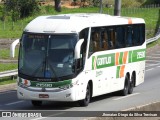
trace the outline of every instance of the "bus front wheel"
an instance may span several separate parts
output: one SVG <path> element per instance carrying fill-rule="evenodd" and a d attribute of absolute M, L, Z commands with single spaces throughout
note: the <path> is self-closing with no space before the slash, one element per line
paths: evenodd
<path fill-rule="evenodd" d="M 85 99 L 79 101 L 79 105 L 82 106 L 88 106 L 88 105 L 90 102 L 91 96 L 91 92 L 90 85 L 88 83 L 86 90 L 86 94 Z"/>
<path fill-rule="evenodd" d="M 31 101 L 33 106 L 41 106 L 42 105 L 42 101 L 39 101 L 33 100 Z"/>

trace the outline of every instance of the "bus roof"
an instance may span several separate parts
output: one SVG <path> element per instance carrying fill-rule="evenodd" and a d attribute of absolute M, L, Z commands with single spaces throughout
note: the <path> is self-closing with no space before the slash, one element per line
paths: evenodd
<path fill-rule="evenodd" d="M 89 27 L 105 26 L 118 25 L 131 24 L 140 23 L 144 23 L 144 20 L 140 18 L 121 17 L 119 16 L 111 16 L 106 14 L 92 13 L 78 13 L 74 14 L 64 14 L 56 15 L 44 16 L 40 16 L 36 18 L 29 23 L 24 30 L 24 31 L 28 32 L 39 33 L 58 33 L 56 34 L 63 33 L 77 33 L 81 31 L 83 29 Z"/>

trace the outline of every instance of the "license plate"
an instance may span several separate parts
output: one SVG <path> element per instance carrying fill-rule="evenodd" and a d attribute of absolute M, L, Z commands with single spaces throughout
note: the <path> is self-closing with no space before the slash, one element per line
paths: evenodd
<path fill-rule="evenodd" d="M 49 98 L 49 95 L 47 94 L 39 94 L 39 98 Z"/>

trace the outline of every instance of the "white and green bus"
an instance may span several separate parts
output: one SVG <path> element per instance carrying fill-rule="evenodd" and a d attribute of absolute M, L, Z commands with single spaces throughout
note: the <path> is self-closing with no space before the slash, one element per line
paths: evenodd
<path fill-rule="evenodd" d="M 17 94 L 19 99 L 31 100 L 34 106 L 38 106 L 42 104 L 42 101 L 78 101 L 81 106 L 87 106 L 92 98 L 93 97 L 117 91 L 121 91 L 122 95 L 132 94 L 134 87 L 144 82 L 145 64 L 145 53 L 146 49 L 145 36 L 145 23 L 143 19 L 139 18 L 120 17 L 103 14 L 94 13 L 88 14 L 78 13 L 80 14 L 67 14 L 51 16 L 42 16 L 38 17 L 29 23 L 24 30 L 20 43 L 18 66 Z"/>

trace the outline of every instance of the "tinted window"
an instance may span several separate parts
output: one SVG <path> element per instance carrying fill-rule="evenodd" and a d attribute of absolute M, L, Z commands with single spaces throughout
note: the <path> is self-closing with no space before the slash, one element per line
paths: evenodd
<path fill-rule="evenodd" d="M 135 46 L 139 46 L 143 44 L 145 40 L 145 25 L 143 24 L 134 24 L 130 25 L 120 25 L 116 26 L 96 27 L 92 28 L 91 31 L 89 54 L 90 55 L 95 52 L 107 50 L 114 49 L 130 47 Z"/>

